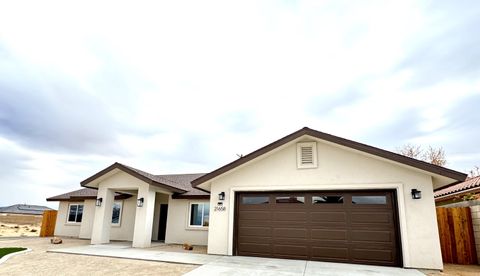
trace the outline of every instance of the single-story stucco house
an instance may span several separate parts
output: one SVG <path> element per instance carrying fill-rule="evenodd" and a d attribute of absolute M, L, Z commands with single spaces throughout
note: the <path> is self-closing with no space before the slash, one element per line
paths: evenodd
<path fill-rule="evenodd" d="M 84 189 L 47 199 L 60 201 L 55 234 L 90 239 L 92 244 L 108 243 L 112 240 L 132 241 L 132 247 L 149 247 L 152 240 L 163 240 L 167 243 L 188 243 L 196 245 L 207 245 L 209 254 L 286 258 L 418 268 L 443 269 L 437 226 L 433 190 L 465 180 L 466 174 L 308 128 L 304 128 L 206 174 L 156 175 L 116 163 L 81 182 Z"/>

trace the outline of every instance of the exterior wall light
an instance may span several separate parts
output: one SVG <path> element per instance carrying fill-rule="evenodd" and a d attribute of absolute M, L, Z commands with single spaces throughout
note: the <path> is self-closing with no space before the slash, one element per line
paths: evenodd
<path fill-rule="evenodd" d="M 103 199 L 101 198 L 97 198 L 96 201 L 95 205 L 98 207 L 100 207 L 102 203 Z"/>
<path fill-rule="evenodd" d="M 412 189 L 411 191 L 412 197 L 412 199 L 421 199 L 421 191 L 416 189 Z"/>
<path fill-rule="evenodd" d="M 143 207 L 144 200 L 143 196 L 142 198 L 137 199 L 137 207 Z"/>
<path fill-rule="evenodd" d="M 225 192 L 222 192 L 218 194 L 219 201 L 220 200 L 222 201 L 225 200 Z"/>

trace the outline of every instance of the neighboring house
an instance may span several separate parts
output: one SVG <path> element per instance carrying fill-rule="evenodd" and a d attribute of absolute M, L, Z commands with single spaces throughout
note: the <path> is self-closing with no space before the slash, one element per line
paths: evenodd
<path fill-rule="evenodd" d="M 152 240 L 163 240 L 167 243 L 189 243 L 197 245 L 207 245 L 209 254 L 287 258 L 420 268 L 443 269 L 436 219 L 433 190 L 464 180 L 467 176 L 462 173 L 377 148 L 306 128 L 304 128 L 207 174 L 156 175 L 116 163 L 81 182 L 81 186 L 89 189 L 47 199 L 60 201 L 55 235 L 65 235 L 91 239 L 92 244 L 108 243 L 112 240 L 132 240 L 132 247 L 149 247 Z"/>
<path fill-rule="evenodd" d="M 449 205 L 464 202 L 462 201 L 480 200 L 480 176 L 469 178 L 465 181 L 436 191 L 435 190 L 434 196 L 436 205 L 439 206 Z"/>
<path fill-rule="evenodd" d="M 0 207 L 0 213 L 14 214 L 27 215 L 43 215 L 44 210 L 52 210 L 51 208 L 44 206 L 35 205 L 21 204 L 17 204 L 13 205 L 4 207 Z"/>

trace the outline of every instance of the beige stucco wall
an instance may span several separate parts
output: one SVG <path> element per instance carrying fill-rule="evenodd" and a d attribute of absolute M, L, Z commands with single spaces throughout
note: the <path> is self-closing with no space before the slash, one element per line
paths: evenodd
<path fill-rule="evenodd" d="M 120 224 L 119 226 L 113 225 L 111 226 L 110 235 L 110 240 L 121 240 L 132 241 L 133 237 L 133 233 L 135 218 L 136 208 L 136 198 L 137 197 L 133 196 L 129 198 L 124 200 L 117 200 L 123 202 L 123 206 L 121 212 L 122 212 Z"/>
<path fill-rule="evenodd" d="M 166 243 L 172 243 L 179 244 L 188 243 L 194 245 L 207 245 L 208 237 L 208 228 L 198 229 L 188 227 L 189 206 L 190 202 L 208 202 L 208 200 L 198 200 L 176 199 L 171 199 L 170 197 L 169 203 L 167 219 L 166 239 L 165 240 Z"/>
<path fill-rule="evenodd" d="M 152 186 L 130 175 L 119 171 L 105 178 L 98 184 L 99 194 L 104 200 L 101 207 L 95 206 L 95 200 L 87 200 L 84 202 L 74 202 L 84 204 L 84 214 L 82 219 L 82 223 L 74 224 L 66 224 L 66 218 L 68 211 L 68 202 L 60 202 L 56 228 L 56 235 L 78 237 L 87 239 L 91 239 L 94 225 L 96 219 L 100 221 L 104 217 L 94 213 L 103 208 L 108 209 L 105 216 L 111 218 L 112 206 L 107 206 L 106 195 L 100 195 L 104 190 L 116 191 L 143 192 L 145 200 L 143 207 L 139 208 L 136 205 L 136 199 L 143 195 L 134 195 L 130 198 L 123 201 L 122 216 L 120 226 L 111 226 L 108 231 L 109 240 L 125 240 L 132 241 L 134 236 L 135 223 L 144 224 L 152 224 L 151 235 L 144 233 L 139 233 L 140 239 L 145 240 L 150 236 L 152 240 L 156 240 L 158 236 L 158 230 L 160 210 L 160 204 L 168 204 L 166 239 L 166 243 L 183 243 L 185 242 L 196 245 L 207 245 L 208 233 L 207 229 L 194 229 L 188 228 L 187 223 L 189 208 L 189 200 L 173 200 L 169 192 L 160 188 Z M 152 212 L 142 214 L 142 218 L 136 221 L 136 216 L 139 209 L 143 211 L 152 206 L 148 199 L 153 200 L 153 205 Z M 195 202 L 206 202 L 208 201 L 196 201 Z M 144 227 L 139 225 L 141 229 Z M 144 241 L 143 244 L 148 244 Z"/>
<path fill-rule="evenodd" d="M 60 201 L 59 204 L 55 228 L 55 235 L 58 236 L 74 237 L 78 237 L 80 232 L 81 223 L 67 223 L 67 219 L 69 204 L 83 204 L 83 201 L 76 202 L 72 202 Z M 82 216 L 82 220 L 83 222 L 83 218 Z"/>
<path fill-rule="evenodd" d="M 61 202 L 60 201 L 55 230 L 55 235 L 61 236 L 78 237 L 84 239 L 91 239 L 94 216 L 96 206 L 95 205 L 95 200 L 84 200 L 86 201 L 72 202 Z M 122 215 L 120 226 L 111 226 L 110 235 L 110 240 L 123 240 L 132 241 L 133 233 L 133 227 L 135 219 L 136 203 L 136 198 L 132 197 L 125 200 L 118 200 L 123 202 Z M 81 223 L 66 223 L 69 204 L 83 204 L 84 206 L 82 221 Z"/>
<path fill-rule="evenodd" d="M 91 233 L 93 225 L 93 221 L 95 209 L 95 200 L 85 200 L 84 203 L 84 211 L 82 219 L 82 221 L 79 234 L 79 238 L 88 239 L 92 238 L 91 237 Z"/>
<path fill-rule="evenodd" d="M 385 188 L 397 190 L 404 267 L 440 269 L 443 267 L 439 242 L 434 202 L 431 176 L 413 169 L 386 161 L 376 157 L 314 138 L 304 136 L 244 165 L 201 186 L 205 188 L 210 187 L 212 196 L 225 191 L 226 197 L 224 204 L 227 209 L 222 212 L 215 212 L 214 207 L 217 202 L 217 198 L 213 196 L 211 202 L 208 253 L 213 254 L 226 254 L 231 255 L 233 250 L 233 233 L 234 195 L 236 191 L 303 190 L 362 189 L 380 189 Z M 310 169 L 297 169 L 296 143 L 300 141 L 317 141 L 318 168 Z M 413 187 L 422 191 L 422 200 L 413 200 L 410 194 Z"/>

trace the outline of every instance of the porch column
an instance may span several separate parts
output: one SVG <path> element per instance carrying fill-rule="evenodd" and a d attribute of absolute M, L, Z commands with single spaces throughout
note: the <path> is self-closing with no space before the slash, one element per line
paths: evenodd
<path fill-rule="evenodd" d="M 98 189 L 97 198 L 102 198 L 101 206 L 95 206 L 95 212 L 92 230 L 91 240 L 91 244 L 95 244 L 110 243 L 110 232 L 112 215 L 114 198 L 114 191 L 107 188 L 99 187 Z"/>
<path fill-rule="evenodd" d="M 133 240 L 132 247 L 136 247 L 141 248 L 150 247 L 151 245 L 152 231 L 154 215 L 155 204 L 155 200 L 156 192 L 149 189 L 149 187 L 141 187 L 138 191 L 137 199 L 144 198 L 144 202 L 142 207 L 136 207 L 135 223 L 134 227 Z"/>

